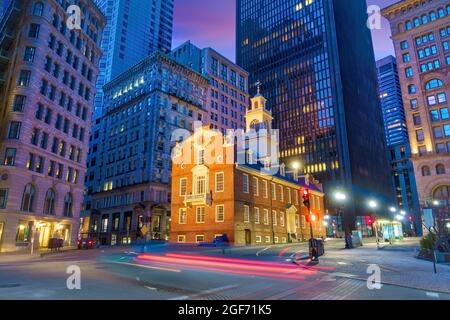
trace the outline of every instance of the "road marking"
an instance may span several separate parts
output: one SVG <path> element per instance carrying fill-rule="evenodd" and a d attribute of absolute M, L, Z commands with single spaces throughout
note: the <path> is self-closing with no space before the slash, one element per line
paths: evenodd
<path fill-rule="evenodd" d="M 157 291 L 157 288 L 146 286 L 143 287 L 151 291 Z"/>
<path fill-rule="evenodd" d="M 347 265 L 347 263 L 343 262 L 339 262 L 336 264 L 343 265 Z"/>
<path fill-rule="evenodd" d="M 202 291 L 196 294 L 189 296 L 182 296 L 174 298 L 168 299 L 171 300 L 193 300 L 197 297 L 204 296 L 202 295 L 207 295 L 223 291 L 231 289 L 238 287 L 238 285 L 228 285 L 226 286 L 225 286 L 213 289 Z"/>
<path fill-rule="evenodd" d="M 435 298 L 439 299 L 440 295 L 438 293 L 430 292 L 426 292 L 426 295 L 429 297 Z"/>
<path fill-rule="evenodd" d="M 136 264 L 123 262 L 113 262 L 113 263 L 125 265 L 137 267 L 149 269 L 165 271 L 177 273 L 180 273 L 181 271 L 182 270 L 176 269 L 166 268 L 160 267 L 156 267 L 145 265 Z"/>
<path fill-rule="evenodd" d="M 257 252 L 256 255 L 257 256 L 259 257 L 260 254 L 270 249 L 271 248 L 273 247 L 271 246 L 269 246 Z"/>

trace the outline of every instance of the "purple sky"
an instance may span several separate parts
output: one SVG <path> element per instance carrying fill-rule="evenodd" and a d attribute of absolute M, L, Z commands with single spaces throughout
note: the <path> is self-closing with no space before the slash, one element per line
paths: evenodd
<path fill-rule="evenodd" d="M 175 47 L 187 40 L 192 40 L 194 44 L 200 47 L 212 47 L 233 61 L 235 60 L 235 0 L 175 0 L 174 34 L 173 43 Z M 387 55 L 394 53 L 390 37 L 390 29 L 387 21 L 383 21 L 382 29 L 373 32 L 373 36 L 375 49 L 376 58 L 379 59 Z M 368 4 L 378 5 L 382 8 L 386 6 L 399 1 L 400 0 L 367 0 Z"/>

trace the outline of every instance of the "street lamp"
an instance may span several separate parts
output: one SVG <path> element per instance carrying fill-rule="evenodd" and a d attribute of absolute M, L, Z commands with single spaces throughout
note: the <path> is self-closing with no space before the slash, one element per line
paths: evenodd
<path fill-rule="evenodd" d="M 390 207 L 390 209 L 389 209 L 391 213 L 396 213 L 397 211 L 398 210 L 394 207 Z"/>
<path fill-rule="evenodd" d="M 342 192 L 336 192 L 335 194 L 335 198 L 336 200 L 341 202 L 346 200 L 347 198 L 346 194 Z"/>
<path fill-rule="evenodd" d="M 343 213 L 345 201 L 347 200 L 347 195 L 342 191 L 337 191 L 334 195 L 334 197 L 337 203 L 339 203 L 338 214 L 338 218 L 340 215 L 341 219 L 341 225 L 343 226 L 345 234 L 345 247 L 348 249 L 352 248 L 349 241 L 350 233 L 347 227 L 344 223 L 344 220 Z"/>
<path fill-rule="evenodd" d="M 372 209 L 376 209 L 378 207 L 378 203 L 376 201 L 372 200 L 371 199 L 368 203 L 369 207 Z"/>
<path fill-rule="evenodd" d="M 403 210 L 401 210 L 400 213 L 401 216 L 406 216 L 406 212 Z"/>

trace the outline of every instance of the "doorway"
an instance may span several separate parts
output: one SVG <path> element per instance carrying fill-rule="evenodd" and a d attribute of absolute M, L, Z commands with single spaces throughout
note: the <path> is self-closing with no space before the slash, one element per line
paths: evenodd
<path fill-rule="evenodd" d="M 250 246 L 252 244 L 251 241 L 251 230 L 247 229 L 245 231 L 245 238 L 246 246 Z"/>
<path fill-rule="evenodd" d="M 39 238 L 39 243 L 41 248 L 47 248 L 49 244 L 50 235 L 51 231 L 51 227 L 47 224 L 45 225 L 40 227 Z"/>

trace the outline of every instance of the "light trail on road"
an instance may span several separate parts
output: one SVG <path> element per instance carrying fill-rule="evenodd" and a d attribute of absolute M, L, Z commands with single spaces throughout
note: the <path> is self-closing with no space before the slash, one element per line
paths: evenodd
<path fill-rule="evenodd" d="M 177 254 L 169 254 L 163 256 L 146 254 L 139 255 L 135 259 L 136 262 L 145 263 L 152 263 L 159 266 L 170 267 L 174 267 L 193 270 L 217 272 L 236 275 L 264 277 L 295 280 L 305 280 L 305 276 L 312 276 L 318 273 L 313 270 L 300 269 L 295 265 L 273 262 L 267 262 L 228 258 L 193 255 Z"/>

